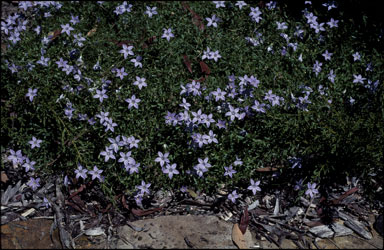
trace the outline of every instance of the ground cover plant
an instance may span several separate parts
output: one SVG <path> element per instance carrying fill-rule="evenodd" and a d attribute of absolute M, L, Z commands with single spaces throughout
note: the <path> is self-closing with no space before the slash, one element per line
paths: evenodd
<path fill-rule="evenodd" d="M 290 188 L 293 194 L 312 196 L 333 183 L 344 181 L 346 176 L 356 176 L 369 183 L 369 175 L 382 174 L 384 145 L 383 102 L 383 51 L 375 45 L 383 41 L 382 26 L 370 26 L 375 32 L 366 35 L 347 18 L 337 2 L 312 3 L 305 1 L 299 17 L 294 18 L 287 13 L 284 5 L 272 1 L 255 3 L 239 1 L 187 2 L 110 2 L 106 1 L 22 2 L 18 3 L 21 12 L 2 18 L 1 29 L 6 44 L 2 48 L 1 69 L 2 73 L 1 96 L 1 149 L 4 160 L 24 170 L 28 186 L 34 190 L 43 184 L 49 175 L 62 175 L 65 185 L 78 186 L 91 183 L 111 199 L 122 192 L 138 204 L 156 190 L 163 189 L 184 192 L 191 190 L 213 193 L 223 185 L 229 190 L 228 200 L 235 203 L 240 194 L 251 196 L 266 188 Z M 370 22 L 364 15 L 364 26 Z"/>

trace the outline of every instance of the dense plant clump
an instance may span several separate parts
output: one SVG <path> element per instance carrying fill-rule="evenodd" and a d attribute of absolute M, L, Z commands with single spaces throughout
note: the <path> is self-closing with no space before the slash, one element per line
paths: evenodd
<path fill-rule="evenodd" d="M 325 2 L 317 8 L 308 0 L 298 19 L 290 17 L 283 6 L 273 1 L 260 4 L 241 1 L 185 2 L 119 2 L 111 1 L 27 2 L 19 1 L 19 12 L 2 19 L 1 30 L 7 44 L 2 46 L 1 69 L 2 73 L 1 96 L 1 150 L 6 159 L 14 165 L 23 167 L 29 176 L 28 186 L 35 191 L 44 181 L 43 176 L 62 173 L 65 185 L 75 181 L 82 183 L 97 182 L 108 198 L 123 191 L 139 202 L 154 190 L 168 189 L 185 191 L 191 189 L 212 193 L 223 184 L 229 191 L 228 199 L 235 203 L 241 192 L 252 196 L 264 188 L 264 180 L 272 179 L 302 195 L 315 196 L 322 185 L 354 176 L 364 179 L 373 174 L 382 174 L 384 146 L 383 93 L 384 66 L 383 51 L 366 45 L 372 40 L 383 42 L 382 28 L 362 39 L 350 20 L 345 19 L 337 2 Z M 282 182 L 282 175 L 291 177 Z"/>

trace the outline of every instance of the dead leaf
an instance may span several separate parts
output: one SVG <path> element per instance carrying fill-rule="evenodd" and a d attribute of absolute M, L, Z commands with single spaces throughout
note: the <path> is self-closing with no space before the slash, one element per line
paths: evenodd
<path fill-rule="evenodd" d="M 239 228 L 243 235 L 244 233 L 245 235 L 246 230 L 248 226 L 249 222 L 250 218 L 249 220 L 248 210 L 249 209 L 245 208 L 244 212 L 241 218 Z"/>
<path fill-rule="evenodd" d="M 57 30 L 53 32 L 49 32 L 48 35 L 49 38 L 51 36 L 50 40 L 52 41 L 58 37 L 61 33 L 61 30 Z"/>
<path fill-rule="evenodd" d="M 192 72 L 191 63 L 187 55 L 183 55 L 183 59 L 184 63 L 188 69 L 191 74 Z"/>
<path fill-rule="evenodd" d="M 129 206 L 127 205 L 126 200 L 124 195 L 122 195 L 121 201 L 124 208 L 128 209 L 129 211 Z"/>
<path fill-rule="evenodd" d="M 86 188 L 86 184 L 82 184 L 79 189 L 71 194 L 68 198 L 68 200 L 75 196 L 81 192 Z"/>
<path fill-rule="evenodd" d="M 190 195 L 191 197 L 196 198 L 198 196 L 193 190 L 189 189 L 187 189 L 187 191 Z"/>
<path fill-rule="evenodd" d="M 340 202 L 348 196 L 356 192 L 357 190 L 358 192 L 358 187 L 355 187 L 347 191 L 339 197 L 339 198 L 332 201 L 334 204 L 338 204 Z"/>
<path fill-rule="evenodd" d="M 202 73 L 206 73 L 204 74 L 209 75 L 211 72 L 209 68 L 205 62 L 201 61 L 200 60 L 200 65 Z"/>
<path fill-rule="evenodd" d="M 232 233 L 232 239 L 233 241 L 239 249 L 246 249 L 248 248 L 245 240 L 244 236 L 240 230 L 238 225 L 237 223 L 233 226 Z"/>
<path fill-rule="evenodd" d="M 134 215 L 139 216 L 143 216 L 151 214 L 158 211 L 162 210 L 162 207 L 158 208 L 156 208 L 145 210 L 135 209 L 131 209 L 131 211 Z"/>
<path fill-rule="evenodd" d="M 278 169 L 274 167 L 263 167 L 265 168 L 260 168 L 256 169 L 256 171 L 261 172 L 268 172 L 277 171 Z"/>
<path fill-rule="evenodd" d="M 90 37 L 94 35 L 94 34 L 97 30 L 97 25 L 87 33 L 87 37 Z"/>
<path fill-rule="evenodd" d="M 192 15 L 192 21 L 195 25 L 199 27 L 200 30 L 204 30 L 205 27 L 203 21 L 202 23 L 202 18 L 190 8 L 188 4 L 184 1 L 183 0 L 182 5 L 184 9 L 189 11 Z"/>
<path fill-rule="evenodd" d="M 1 182 L 6 183 L 9 179 L 4 171 L 1 171 Z"/>

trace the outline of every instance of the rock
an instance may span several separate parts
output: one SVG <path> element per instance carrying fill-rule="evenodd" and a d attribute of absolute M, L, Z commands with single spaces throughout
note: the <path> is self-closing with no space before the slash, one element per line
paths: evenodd
<path fill-rule="evenodd" d="M 50 234 L 50 230 L 53 220 L 33 219 L 25 221 L 13 222 L 1 226 L 1 248 L 4 249 L 46 249 L 57 249 L 62 248 L 59 237 L 58 229 L 53 232 L 53 241 L 51 241 Z"/>
<path fill-rule="evenodd" d="M 344 225 L 352 229 L 355 233 L 364 238 L 369 240 L 372 239 L 372 235 L 362 227 L 365 227 L 359 222 L 355 220 L 349 220 L 344 222 Z"/>
<path fill-rule="evenodd" d="M 382 214 L 378 216 L 373 225 L 374 229 L 382 236 L 384 236 L 383 229 L 383 216 Z"/>
<path fill-rule="evenodd" d="M 365 226 L 360 222 L 354 219 L 348 215 L 340 211 L 338 213 L 341 219 L 345 220 L 344 225 L 351 229 L 357 234 L 362 237 L 369 240 L 372 239 L 372 235 L 366 229 L 365 231 Z"/>
<path fill-rule="evenodd" d="M 310 228 L 309 231 L 318 237 L 323 238 L 330 238 L 342 236 L 346 236 L 352 234 L 353 232 L 352 230 L 340 224 L 336 223 L 332 223 L 331 225 L 323 225 Z M 332 229 L 330 228 L 331 226 L 332 228 Z"/>
<path fill-rule="evenodd" d="M 237 249 L 232 240 L 232 230 L 233 224 L 220 220 L 215 216 L 197 216 L 187 215 L 185 216 L 163 216 L 152 219 L 147 219 L 138 221 L 130 222 L 130 224 L 136 227 L 142 227 L 147 229 L 140 232 L 134 230 L 128 226 L 124 226 L 117 229 L 119 240 L 111 248 L 150 248 L 189 248 L 188 244 L 196 248 L 212 248 Z M 252 237 L 251 233 L 247 230 L 244 236 L 249 248 L 256 244 Z"/>

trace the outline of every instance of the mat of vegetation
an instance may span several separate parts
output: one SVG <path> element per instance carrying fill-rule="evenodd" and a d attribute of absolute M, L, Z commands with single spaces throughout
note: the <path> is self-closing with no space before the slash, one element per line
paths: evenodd
<path fill-rule="evenodd" d="M 359 177 L 369 188 L 371 175 L 383 175 L 384 136 L 383 104 L 384 54 L 376 45 L 383 42 L 383 28 L 374 24 L 363 14 L 360 27 L 344 16 L 343 10 L 335 1 L 316 4 L 306 1 L 299 17 L 290 16 L 284 5 L 273 2 L 259 3 L 219 1 L 207 2 L 111 2 L 107 1 L 29 2 L 19 1 L 19 9 L 24 11 L 2 18 L 1 31 L 6 40 L 1 53 L 1 150 L 3 159 L 24 170 L 23 177 L 33 191 L 43 184 L 49 175 L 63 175 L 65 185 L 92 184 L 110 198 L 122 191 L 138 204 L 155 190 L 164 189 L 185 191 L 196 190 L 211 193 L 224 186 L 229 192 L 228 198 L 235 203 L 239 194 L 254 195 L 266 186 L 267 180 L 275 180 L 275 186 L 291 189 L 299 195 L 315 196 L 321 188 L 349 177 Z M 371 32 L 363 32 L 369 26 Z"/>

